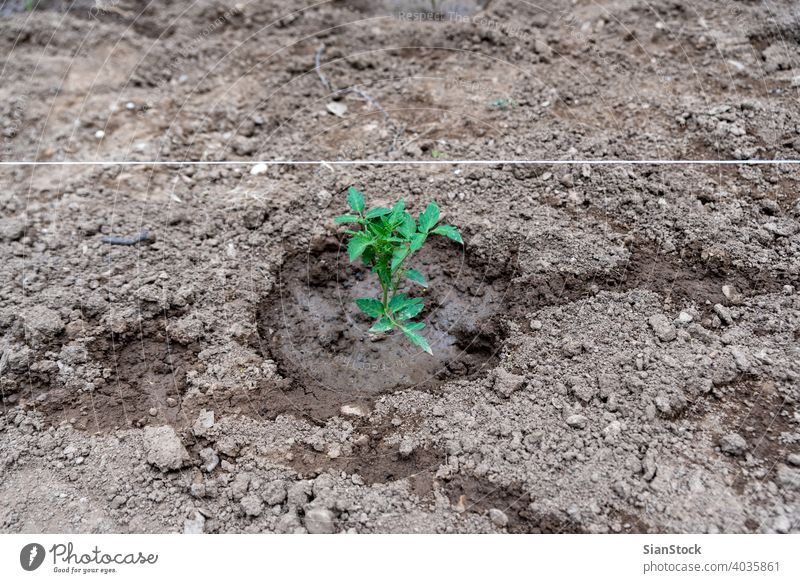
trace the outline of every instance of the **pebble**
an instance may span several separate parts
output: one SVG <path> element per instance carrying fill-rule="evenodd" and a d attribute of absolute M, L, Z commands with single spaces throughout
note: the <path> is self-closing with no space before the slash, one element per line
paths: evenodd
<path fill-rule="evenodd" d="M 203 534 L 206 520 L 204 516 L 196 510 L 193 515 L 185 519 L 184 524 L 184 534 Z"/>
<path fill-rule="evenodd" d="M 25 232 L 25 223 L 21 220 L 9 218 L 0 219 L 0 239 L 11 241 L 16 241 L 22 238 Z"/>
<path fill-rule="evenodd" d="M 793 490 L 800 490 L 800 470 L 793 469 L 781 464 L 778 468 L 775 481 L 780 486 L 786 489 Z"/>
<path fill-rule="evenodd" d="M 789 454 L 787 457 L 787 463 L 794 466 L 799 467 L 800 467 L 800 454 L 796 453 L 792 453 L 794 454 Z"/>
<path fill-rule="evenodd" d="M 325 508 L 316 507 L 307 511 L 305 515 L 305 526 L 308 532 L 312 534 L 331 534 L 335 532 L 334 525 L 334 517 L 332 512 Z"/>
<path fill-rule="evenodd" d="M 340 409 L 340 413 L 345 416 L 359 417 L 363 417 L 366 415 L 366 411 L 359 405 L 343 405 Z"/>
<path fill-rule="evenodd" d="M 164 471 L 181 469 L 189 460 L 188 453 L 172 427 L 168 426 L 154 427 L 147 426 L 144 430 L 143 439 L 147 462 Z"/>
<path fill-rule="evenodd" d="M 201 468 L 210 473 L 218 466 L 220 461 L 218 456 L 213 449 L 209 448 L 200 449 L 199 456 L 203 464 Z"/>
<path fill-rule="evenodd" d="M 656 335 L 661 341 L 666 342 L 674 340 L 677 336 L 677 332 L 675 327 L 664 314 L 656 314 L 647 319 L 650 326 L 654 331 Z"/>
<path fill-rule="evenodd" d="M 523 376 L 517 375 L 509 372 L 501 368 L 496 370 L 494 383 L 493 387 L 496 392 L 507 398 L 514 392 L 518 390 L 523 386 L 525 379 Z"/>
<path fill-rule="evenodd" d="M 574 414 L 567 417 L 566 420 L 567 425 L 574 428 L 581 429 L 585 428 L 588 420 L 584 415 Z"/>
<path fill-rule="evenodd" d="M 214 412 L 201 409 L 197 419 L 193 425 L 193 433 L 198 436 L 203 436 L 207 434 L 209 429 L 213 427 L 215 420 Z"/>
<path fill-rule="evenodd" d="M 683 324 L 687 324 L 691 322 L 692 322 L 693 318 L 692 315 L 684 311 L 681 311 L 678 316 L 678 321 Z"/>
<path fill-rule="evenodd" d="M 287 490 L 283 481 L 279 480 L 275 480 L 267 483 L 262 489 L 262 498 L 268 505 L 273 506 L 280 504 L 286 500 L 287 496 Z"/>
<path fill-rule="evenodd" d="M 729 433 L 721 438 L 719 444 L 721 451 L 729 455 L 736 456 L 743 455 L 747 448 L 747 442 L 743 437 L 736 433 Z"/>
<path fill-rule="evenodd" d="M 250 171 L 251 176 L 252 175 L 260 175 L 266 173 L 267 169 L 267 165 L 263 163 L 258 163 L 253 166 Z"/>
<path fill-rule="evenodd" d="M 506 514 L 502 511 L 495 508 L 491 508 L 488 513 L 490 521 L 496 526 L 502 528 L 507 527 L 509 520 Z"/>
<path fill-rule="evenodd" d="M 241 499 L 241 506 L 246 515 L 253 517 L 259 516 L 263 510 L 263 504 L 261 500 L 253 494 L 249 494 Z"/>
<path fill-rule="evenodd" d="M 410 438 L 406 438 L 401 441 L 399 448 L 399 453 L 401 457 L 409 457 L 413 453 L 415 448 L 414 443 Z"/>
<path fill-rule="evenodd" d="M 789 532 L 791 528 L 791 523 L 789 519 L 786 515 L 782 515 L 777 518 L 773 524 L 773 528 L 776 532 L 781 534 L 785 534 Z"/>
<path fill-rule="evenodd" d="M 720 319 L 721 322 L 727 326 L 731 325 L 733 321 L 732 315 L 729 309 L 724 306 L 720 304 L 714 304 L 714 311 Z"/>

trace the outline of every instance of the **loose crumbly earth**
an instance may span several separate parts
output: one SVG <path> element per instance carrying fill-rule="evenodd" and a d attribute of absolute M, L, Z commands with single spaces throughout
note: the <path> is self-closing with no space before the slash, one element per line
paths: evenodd
<path fill-rule="evenodd" d="M 0 531 L 24 532 L 800 532 L 800 168 L 792 165 L 601 165 L 185 166 L 185 160 L 712 159 L 800 159 L 800 13 L 795 2 L 491 1 L 484 7 L 467 2 L 434 17 L 406 2 L 329 1 L 306 8 L 287 2 L 37 2 L 5 1 L 0 8 L 2 160 L 167 160 L 168 166 L 3 166 L 0 170 Z M 356 184 L 376 204 L 403 197 L 416 214 L 434 197 L 466 243 L 434 249 L 425 316 L 439 361 L 409 350 L 398 337 L 372 338 L 351 301 L 370 275 L 346 263 L 332 218 L 345 210 L 343 188 Z M 133 237 L 147 229 L 147 240 L 134 246 L 108 245 L 102 237 Z"/>

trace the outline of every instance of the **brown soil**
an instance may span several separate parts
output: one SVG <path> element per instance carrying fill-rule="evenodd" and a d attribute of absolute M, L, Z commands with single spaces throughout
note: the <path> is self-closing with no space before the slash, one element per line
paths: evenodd
<path fill-rule="evenodd" d="M 313 252 L 290 256 L 279 271 L 277 292 L 262 302 L 259 319 L 259 333 L 263 343 L 262 350 L 277 362 L 280 373 L 289 381 L 284 393 L 287 404 L 297 412 L 316 418 L 337 414 L 343 404 L 368 406 L 379 395 L 398 390 L 411 389 L 434 390 L 449 380 L 482 374 L 497 362 L 498 336 L 492 318 L 502 304 L 497 282 L 490 282 L 485 275 L 470 266 L 461 247 L 452 243 L 432 242 L 415 257 L 414 265 L 428 278 L 429 288 L 409 287 L 408 292 L 425 298 L 426 307 L 419 318 L 427 324 L 423 331 L 435 353 L 430 357 L 398 334 L 376 335 L 368 332 L 372 320 L 360 312 L 354 302 L 354 298 L 375 296 L 378 287 L 375 279 L 362 265 L 349 265 L 345 247 L 330 239 Z"/>

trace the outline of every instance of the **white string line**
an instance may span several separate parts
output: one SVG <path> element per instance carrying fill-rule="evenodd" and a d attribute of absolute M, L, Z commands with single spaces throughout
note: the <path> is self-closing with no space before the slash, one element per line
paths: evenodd
<path fill-rule="evenodd" d="M 340 166 L 345 165 L 423 165 L 427 166 L 440 165 L 800 165 L 800 159 L 777 159 L 719 160 L 689 159 L 669 160 L 659 159 L 625 160 L 586 159 L 578 160 L 413 160 L 378 160 L 366 159 L 364 160 L 227 160 L 205 161 L 170 161 L 166 160 L 156 161 L 124 161 L 116 160 L 94 161 L 0 161 L 0 166 L 176 166 L 225 165 L 248 166 L 262 165 L 269 166 L 297 166 L 320 165 Z"/>

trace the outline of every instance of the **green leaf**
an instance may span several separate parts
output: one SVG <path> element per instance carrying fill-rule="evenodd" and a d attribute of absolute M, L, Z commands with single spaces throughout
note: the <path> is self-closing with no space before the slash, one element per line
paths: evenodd
<path fill-rule="evenodd" d="M 403 325 L 403 329 L 411 331 L 417 331 L 425 327 L 425 323 L 423 322 L 408 322 Z"/>
<path fill-rule="evenodd" d="M 427 238 L 427 233 L 416 233 L 411 237 L 410 251 L 413 252 L 419 250 L 424 244 Z"/>
<path fill-rule="evenodd" d="M 418 271 L 414 269 L 408 269 L 405 274 L 405 277 L 421 285 L 426 288 L 428 287 L 427 281 L 423 275 Z"/>
<path fill-rule="evenodd" d="M 371 332 L 385 332 L 390 330 L 394 328 L 394 324 L 387 317 L 383 317 L 375 323 L 369 330 Z"/>
<path fill-rule="evenodd" d="M 390 209 L 383 207 L 378 207 L 371 209 L 366 213 L 365 217 L 368 219 L 372 219 L 386 215 L 392 212 Z"/>
<path fill-rule="evenodd" d="M 431 355 L 433 354 L 429 344 L 426 339 L 422 336 L 405 328 L 403 330 L 404 335 L 415 345 L 421 348 L 426 352 Z"/>
<path fill-rule="evenodd" d="M 366 265 L 370 265 L 373 261 L 375 257 L 375 250 L 373 246 L 369 246 L 362 254 L 362 260 Z"/>
<path fill-rule="evenodd" d="M 463 244 L 462 238 L 457 228 L 451 225 L 441 225 L 435 228 L 431 233 L 445 236 L 456 242 Z"/>
<path fill-rule="evenodd" d="M 368 236 L 360 234 L 354 235 L 348 244 L 348 251 L 350 262 L 353 262 L 360 257 L 373 242 Z"/>
<path fill-rule="evenodd" d="M 359 214 L 363 213 L 365 206 L 364 195 L 352 186 L 350 186 L 348 190 L 348 203 L 352 210 Z"/>
<path fill-rule="evenodd" d="M 422 298 L 410 298 L 407 294 L 403 293 L 402 294 L 398 294 L 391 299 L 389 303 L 389 310 L 395 313 L 406 311 L 413 306 L 420 305 L 424 306 Z"/>
<path fill-rule="evenodd" d="M 421 301 L 417 303 L 411 304 L 396 312 L 397 317 L 402 320 L 407 320 L 416 316 L 424 309 L 424 305 Z M 421 325 L 420 328 L 424 326 L 424 324 Z"/>
<path fill-rule="evenodd" d="M 393 312 L 398 310 L 402 308 L 408 304 L 412 299 L 408 297 L 408 295 L 404 293 L 400 293 L 391 298 L 388 308 Z"/>
<path fill-rule="evenodd" d="M 383 305 L 379 300 L 371 298 L 359 298 L 354 301 L 360 309 L 367 315 L 375 318 L 383 315 Z"/>
<path fill-rule="evenodd" d="M 359 217 L 355 215 L 342 215 L 334 218 L 334 224 L 351 223 L 355 223 L 359 221 Z"/>
<path fill-rule="evenodd" d="M 402 220 L 405 206 L 404 199 L 400 199 L 394 206 L 391 210 L 390 222 L 394 223 Z"/>
<path fill-rule="evenodd" d="M 430 230 L 438 222 L 440 214 L 438 206 L 435 202 L 431 202 L 420 216 L 419 221 L 419 231 L 423 233 L 428 233 Z"/>
<path fill-rule="evenodd" d="M 392 255 L 391 271 L 394 273 L 402 263 L 409 254 L 410 250 L 408 246 L 404 245 L 403 246 L 395 248 Z"/>
<path fill-rule="evenodd" d="M 401 235 L 407 239 L 409 239 L 415 234 L 416 230 L 416 222 L 412 216 L 409 213 L 405 212 L 403 214 L 403 222 L 397 230 Z"/>

